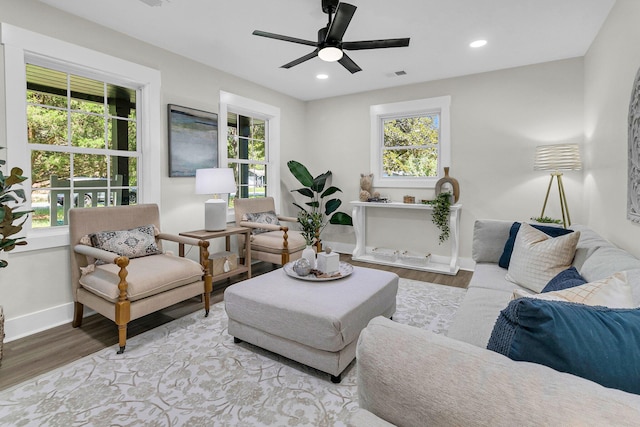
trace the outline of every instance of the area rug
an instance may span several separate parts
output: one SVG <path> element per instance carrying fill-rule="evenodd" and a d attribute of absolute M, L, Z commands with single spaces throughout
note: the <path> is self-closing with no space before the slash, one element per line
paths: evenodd
<path fill-rule="evenodd" d="M 235 344 L 226 331 L 227 319 L 223 302 L 213 306 L 207 318 L 199 311 L 130 339 L 123 355 L 116 355 L 116 346 L 106 349 L 33 379 L 0 392 L 0 425 L 25 426 L 313 426 L 345 426 L 350 415 L 357 407 L 356 360 L 347 369 L 340 384 L 331 383 L 328 375 L 245 343 Z M 400 279 L 395 321 L 440 333 L 446 331 L 465 293 L 462 289 L 416 281 Z"/>

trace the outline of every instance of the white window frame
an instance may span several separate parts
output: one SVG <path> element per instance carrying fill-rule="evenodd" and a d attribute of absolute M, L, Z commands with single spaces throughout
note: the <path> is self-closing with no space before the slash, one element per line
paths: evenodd
<path fill-rule="evenodd" d="M 370 169 L 374 173 L 373 187 L 400 188 L 434 188 L 438 180 L 444 176 L 444 167 L 450 166 L 451 158 L 450 133 L 450 96 L 437 97 L 393 103 L 374 105 L 370 106 L 371 136 L 371 146 Z M 433 114 L 437 112 L 440 116 L 440 127 L 438 161 L 438 175 L 434 177 L 384 177 L 382 172 L 383 168 L 382 160 L 384 143 L 383 121 L 391 119 Z"/>
<path fill-rule="evenodd" d="M 20 166 L 24 171 L 25 176 L 31 177 L 30 151 L 27 140 L 26 89 L 26 64 L 28 58 L 38 58 L 39 62 L 48 62 L 66 66 L 68 70 L 82 70 L 83 75 L 101 79 L 108 75 L 110 80 L 123 83 L 140 91 L 137 114 L 139 126 L 137 130 L 139 145 L 142 154 L 141 161 L 138 165 L 138 196 L 137 203 L 153 203 L 160 204 L 161 194 L 161 149 L 157 146 L 162 139 L 161 128 L 161 75 L 159 71 L 115 57 L 4 23 L 0 23 L 0 42 L 3 46 L 4 54 L 6 114 L 7 166 Z M 15 252 L 29 251 L 69 245 L 68 226 L 52 227 L 32 229 L 30 217 L 23 229 L 23 235 L 28 238 L 29 245 L 16 247 Z M 27 204 L 30 208 L 29 179 L 24 186 L 27 193 Z"/>
<path fill-rule="evenodd" d="M 266 179 L 268 184 L 266 196 L 275 198 L 276 204 L 280 202 L 280 119 L 280 108 L 224 91 L 220 91 L 219 110 L 219 140 L 224 142 L 219 144 L 219 167 L 228 167 L 227 146 L 227 138 L 228 130 L 227 121 L 229 112 L 265 120 L 266 136 L 267 143 L 265 148 L 267 171 Z M 228 209 L 227 222 L 235 222 L 235 213 L 233 209 Z"/>

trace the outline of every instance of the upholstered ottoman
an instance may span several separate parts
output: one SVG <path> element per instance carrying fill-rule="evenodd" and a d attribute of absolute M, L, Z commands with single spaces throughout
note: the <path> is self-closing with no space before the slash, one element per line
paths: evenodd
<path fill-rule="evenodd" d="M 229 318 L 228 331 L 237 342 L 244 341 L 330 374 L 332 382 L 340 382 L 342 373 L 355 357 L 356 344 L 361 331 L 373 317 L 380 316 L 391 317 L 395 311 L 399 277 L 395 273 L 353 266 L 353 272 L 349 276 L 336 280 L 317 282 L 305 281 L 288 276 L 283 268 L 233 285 L 225 289 L 224 298 L 226 311 Z"/>

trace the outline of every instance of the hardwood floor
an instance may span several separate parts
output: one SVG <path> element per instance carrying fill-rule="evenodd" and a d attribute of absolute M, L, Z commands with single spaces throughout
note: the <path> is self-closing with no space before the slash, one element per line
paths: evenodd
<path fill-rule="evenodd" d="M 70 323 L 53 328 L 33 335 L 4 344 L 4 354 L 0 367 L 0 390 L 42 374 L 105 348 L 117 344 L 118 336 L 114 323 L 100 315 L 96 314 L 85 318 L 81 328 L 72 328 Z M 193 298 L 160 311 L 130 322 L 128 326 L 128 337 L 134 336 L 198 310 L 202 310 L 202 304 L 199 298 Z M 391 271 L 403 278 L 423 281 L 458 287 L 466 288 L 472 275 L 470 271 L 461 271 L 455 276 L 451 276 L 413 270 L 383 266 L 352 261 L 350 255 L 342 254 L 340 259 L 354 265 Z M 214 290 L 212 295 L 211 304 L 222 301 L 224 289 L 230 285 L 244 279 L 247 275 L 242 275 L 230 280 L 214 283 Z M 261 262 L 252 266 L 253 277 L 273 270 L 272 264 Z"/>

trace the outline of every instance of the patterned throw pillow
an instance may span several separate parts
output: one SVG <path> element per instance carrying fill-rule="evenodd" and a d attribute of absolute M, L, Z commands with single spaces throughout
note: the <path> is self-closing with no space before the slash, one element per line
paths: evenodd
<path fill-rule="evenodd" d="M 507 269 L 509 267 L 510 261 L 514 247 L 516 237 L 521 226 L 521 222 L 514 222 L 510 229 L 509 237 L 505 244 L 503 251 L 498 263 L 500 267 Z M 554 226 L 545 226 L 537 224 L 528 224 L 552 237 L 557 237 L 574 232 L 572 230 Z"/>
<path fill-rule="evenodd" d="M 242 221 L 245 221 L 258 223 L 276 225 L 280 225 L 280 223 L 275 212 L 273 211 L 265 211 L 267 212 L 249 213 L 245 213 L 242 218 Z M 267 229 L 253 229 L 251 234 L 259 234 L 271 231 Z"/>
<path fill-rule="evenodd" d="M 579 231 L 553 238 L 543 232 L 538 230 L 526 223 L 522 223 L 516 238 L 513 252 L 507 274 L 506 279 L 538 293 L 545 287 L 548 282 L 560 272 L 569 268 L 573 260 L 580 235 Z"/>
<path fill-rule="evenodd" d="M 126 256 L 129 258 L 136 258 L 156 254 L 160 252 L 155 239 L 157 228 L 152 224 L 151 224 L 128 230 L 114 231 L 107 231 L 90 234 L 89 236 L 92 246 L 106 251 L 115 253 L 121 256 Z"/>
<path fill-rule="evenodd" d="M 547 300 L 571 302 L 594 306 L 603 306 L 613 308 L 637 308 L 634 302 L 631 287 L 628 282 L 626 272 L 619 272 L 608 278 L 561 290 L 537 294 L 530 294 L 525 291 L 517 289 L 513 291 L 513 299 L 524 297 Z"/>

